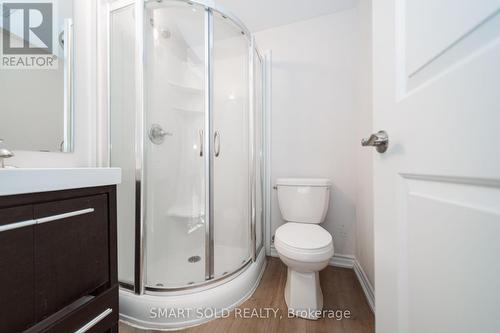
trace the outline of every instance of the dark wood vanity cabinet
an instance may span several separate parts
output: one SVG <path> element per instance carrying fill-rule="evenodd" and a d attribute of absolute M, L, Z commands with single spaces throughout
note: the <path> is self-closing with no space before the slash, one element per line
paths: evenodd
<path fill-rule="evenodd" d="M 31 332 L 53 332 L 57 333 L 72 332 L 117 332 L 118 312 L 118 298 L 116 232 L 116 194 L 115 185 L 91 188 L 9 196 L 0 196 L 0 333 Z"/>
<path fill-rule="evenodd" d="M 7 226 L 16 222 L 30 220 L 32 216 L 32 209 L 30 205 L 10 208 L 0 209 L 0 226 L 4 231 L 0 232 L 0 332 L 18 332 L 30 326 L 35 322 L 34 317 L 34 312 L 29 310 L 34 307 L 34 288 L 33 284 L 34 270 L 34 226 L 30 225 L 20 228 L 12 229 L 8 229 Z"/>

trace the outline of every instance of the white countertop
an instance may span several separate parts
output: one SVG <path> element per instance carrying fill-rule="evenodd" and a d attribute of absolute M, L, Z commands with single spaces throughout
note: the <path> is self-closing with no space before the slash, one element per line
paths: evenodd
<path fill-rule="evenodd" d="M 121 168 L 17 168 L 8 169 L 0 169 L 0 196 L 31 193 L 52 191 L 81 188 L 119 184 L 121 181 Z"/>

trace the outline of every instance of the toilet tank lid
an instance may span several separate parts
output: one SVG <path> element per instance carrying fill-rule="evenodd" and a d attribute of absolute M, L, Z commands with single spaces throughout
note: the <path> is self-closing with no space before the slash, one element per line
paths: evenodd
<path fill-rule="evenodd" d="M 330 179 L 322 178 L 278 178 L 276 181 L 276 185 L 279 186 L 315 186 L 322 187 L 328 186 L 332 185 Z"/>

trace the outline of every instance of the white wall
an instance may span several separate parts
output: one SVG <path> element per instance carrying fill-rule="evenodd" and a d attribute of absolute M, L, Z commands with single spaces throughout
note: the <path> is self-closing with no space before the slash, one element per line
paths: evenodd
<path fill-rule="evenodd" d="M 8 160 L 6 164 L 21 167 L 86 167 L 95 165 L 96 145 L 95 135 L 96 119 L 96 72 L 95 68 L 96 62 L 96 40 L 95 1 L 83 0 L 74 0 L 75 68 L 75 153 L 52 153 L 21 151 L 14 151 L 16 156 Z"/>
<path fill-rule="evenodd" d="M 374 149 L 370 148 L 356 148 L 356 175 L 357 185 L 356 208 L 356 257 L 366 274 L 371 285 L 374 286 L 374 256 L 373 201 L 373 154 L 375 154 Z M 359 57 L 357 95 L 357 101 L 356 138 L 360 139 L 368 136 L 375 131 L 372 126 L 372 78 L 371 23 L 371 0 L 363 0 L 358 3 L 357 11 L 358 17 L 359 49 L 358 53 Z"/>
<path fill-rule="evenodd" d="M 357 45 L 357 12 L 354 8 L 344 11 L 262 31 L 256 33 L 256 41 L 261 50 L 271 49 L 273 54 L 272 75 L 272 145 L 271 149 L 272 167 L 271 175 L 273 184 L 278 177 L 329 177 L 333 182 L 330 207 L 324 226 L 333 236 L 336 253 L 354 255 L 356 251 L 355 237 L 356 223 L 356 150 L 360 144 L 354 130 L 356 123 Z M 283 223 L 277 203 L 275 190 L 273 190 L 271 232 Z"/>
<path fill-rule="evenodd" d="M 373 219 L 372 185 L 373 179 L 372 161 L 373 150 L 360 147 L 360 139 L 372 133 L 371 68 L 371 0 L 362 0 L 356 7 L 332 14 L 258 32 L 255 37 L 261 50 L 271 49 L 273 54 L 272 75 L 272 143 L 271 151 L 272 165 L 272 182 L 281 177 L 329 177 L 333 183 L 329 213 L 323 226 L 333 235 L 336 254 L 355 256 L 368 277 L 370 284 L 374 283 Z M 273 191 L 272 204 L 271 233 L 283 222 L 279 210 L 275 191 Z"/>

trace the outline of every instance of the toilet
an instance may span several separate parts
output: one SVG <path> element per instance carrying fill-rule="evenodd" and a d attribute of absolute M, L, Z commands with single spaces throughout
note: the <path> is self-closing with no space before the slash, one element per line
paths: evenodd
<path fill-rule="evenodd" d="M 326 267 L 334 253 L 333 242 L 331 234 L 319 225 L 324 221 L 328 210 L 331 184 L 328 179 L 309 179 L 287 178 L 285 179 L 277 179 L 276 183 L 278 199 L 281 214 L 286 223 L 279 227 L 275 233 L 274 244 L 280 258 L 287 267 L 287 279 L 285 289 L 285 300 L 288 307 L 288 312 L 296 316 L 314 320 L 319 318 L 323 305 L 323 298 L 319 278 L 319 271 Z"/>

